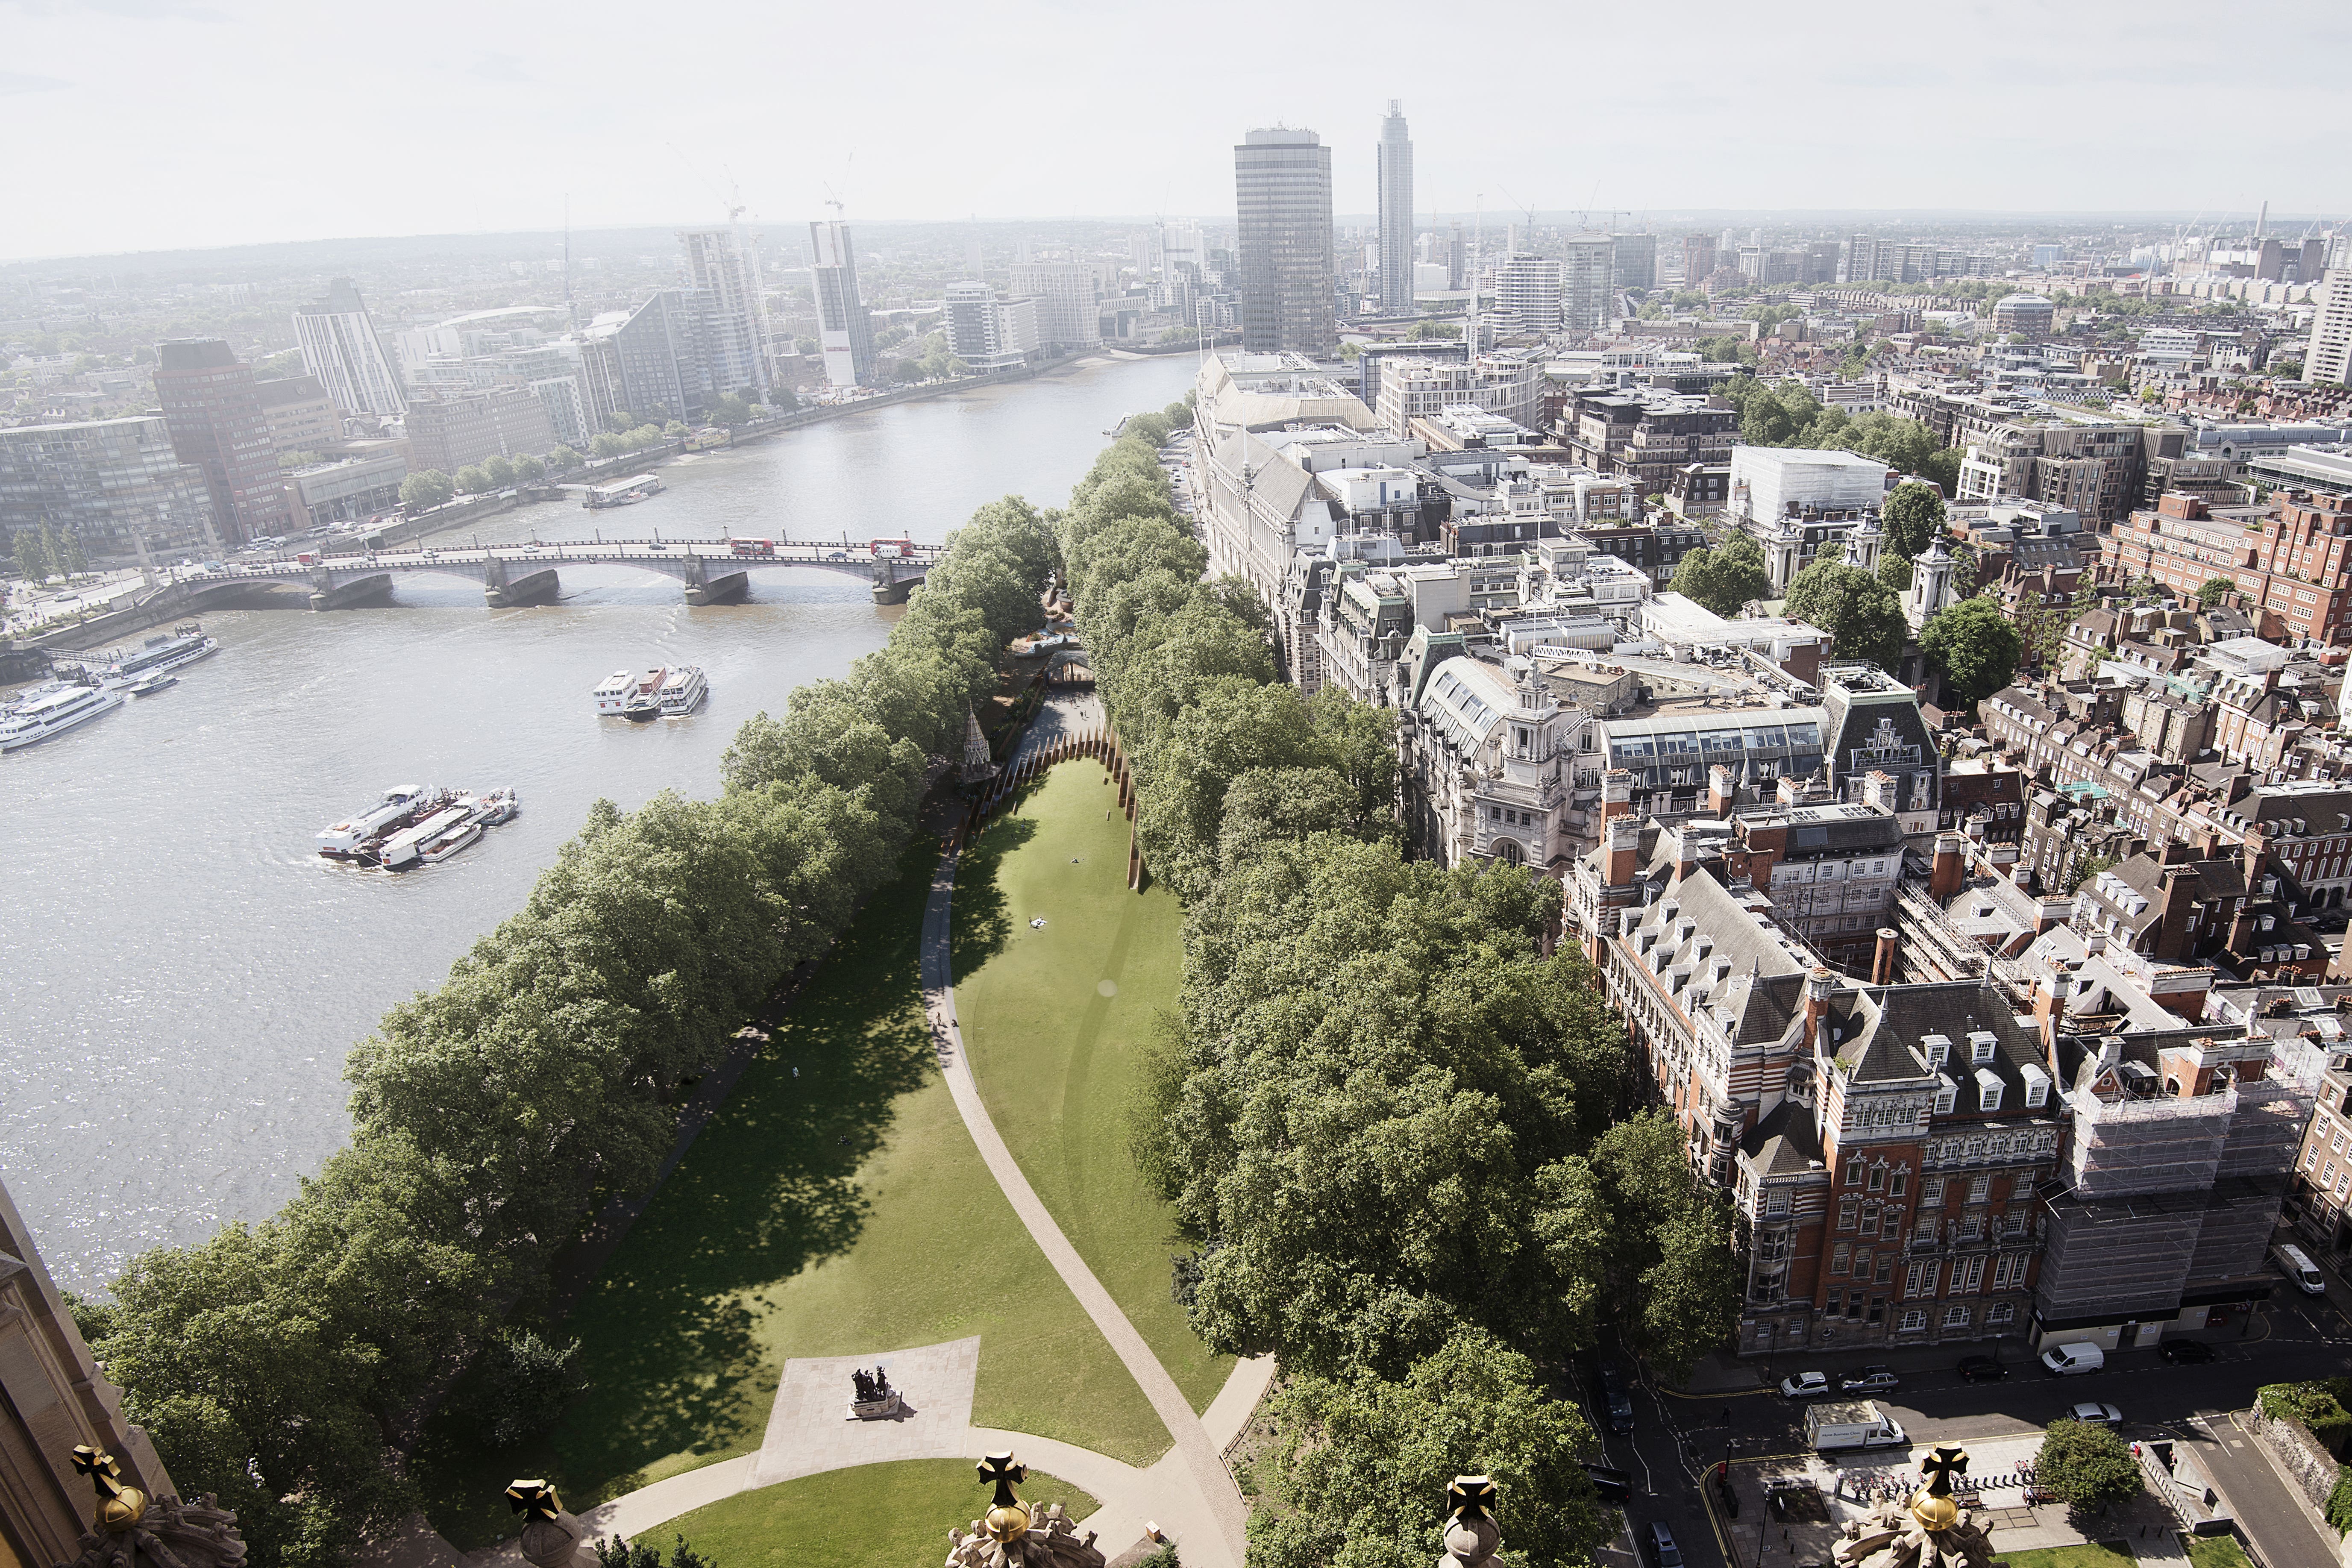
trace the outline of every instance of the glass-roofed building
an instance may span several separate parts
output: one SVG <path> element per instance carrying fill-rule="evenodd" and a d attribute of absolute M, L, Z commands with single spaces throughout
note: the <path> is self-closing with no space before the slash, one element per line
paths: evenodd
<path fill-rule="evenodd" d="M 1703 807 L 1713 765 L 1727 767 L 1736 785 L 1748 785 L 1769 800 L 1775 781 L 1784 776 L 1809 778 L 1822 769 L 1827 710 L 1816 706 L 1726 711 L 1685 711 L 1653 717 L 1610 720 L 1597 725 L 1596 747 L 1605 770 L 1622 770 L 1631 776 L 1636 817 L 1688 816 Z"/>

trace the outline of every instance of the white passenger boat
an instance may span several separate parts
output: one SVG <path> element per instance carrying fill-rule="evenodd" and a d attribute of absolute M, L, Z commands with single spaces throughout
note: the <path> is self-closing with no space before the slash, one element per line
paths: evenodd
<path fill-rule="evenodd" d="M 0 725 L 0 752 L 19 749 L 50 739 L 122 705 L 125 697 L 118 690 L 79 686 L 65 686 L 20 703 Z"/>
<path fill-rule="evenodd" d="M 424 862 L 436 864 L 447 860 L 478 839 L 483 832 L 479 818 L 470 817 L 440 834 L 421 847 L 419 856 Z"/>
<path fill-rule="evenodd" d="M 464 802 L 469 804 L 477 821 L 485 826 L 499 826 L 513 819 L 519 813 L 519 795 L 512 787 L 504 787 L 476 796 L 464 796 Z"/>
<path fill-rule="evenodd" d="M 700 667 L 688 665 L 670 668 L 656 689 L 656 699 L 663 716 L 676 717 L 692 713 L 703 703 L 709 692 L 704 674 Z"/>
<path fill-rule="evenodd" d="M 445 796 L 446 792 L 432 791 L 422 785 L 401 785 L 385 791 L 379 803 L 361 813 L 329 826 L 316 835 L 320 855 L 331 859 L 358 859 L 373 842 L 408 825 Z"/>
<path fill-rule="evenodd" d="M 399 871 L 411 868 L 425 862 L 425 849 L 439 843 L 459 827 L 473 827 L 478 837 L 478 829 L 468 808 L 453 805 L 429 814 L 425 819 L 385 838 L 374 854 L 375 862 L 385 869 Z"/>
<path fill-rule="evenodd" d="M 637 678 L 634 670 L 624 669 L 614 672 L 592 689 L 596 713 L 602 715 L 618 715 L 624 711 L 634 690 Z"/>
<path fill-rule="evenodd" d="M 148 677 L 167 673 L 215 654 L 220 649 L 216 639 L 202 632 L 200 626 L 192 624 L 176 627 L 170 636 L 148 638 L 141 650 L 112 664 L 103 677 L 110 683 L 131 684 Z"/>

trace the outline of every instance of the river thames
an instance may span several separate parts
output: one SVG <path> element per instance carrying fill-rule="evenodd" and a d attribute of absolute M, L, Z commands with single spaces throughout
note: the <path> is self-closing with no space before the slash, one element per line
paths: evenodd
<path fill-rule="evenodd" d="M 0 1168 L 61 1285 L 96 1292 L 142 1248 L 198 1240 L 226 1221 L 266 1218 L 347 1134 L 342 1060 L 389 1005 L 435 984 L 472 942 L 513 911 L 599 796 L 632 808 L 664 789 L 709 796 L 734 729 L 883 643 L 892 617 L 856 579 L 804 568 L 754 571 L 749 604 L 688 609 L 677 580 L 625 567 L 562 565 L 560 605 L 490 612 L 478 585 L 453 577 L 402 578 L 391 605 L 324 614 L 277 608 L 206 616 L 222 653 L 182 671 L 179 686 L 0 762 Z M 484 542 L 582 538 L 619 518 L 632 533 L 942 538 L 977 506 L 1009 492 L 1062 505 L 1119 416 L 1181 399 L 1195 371 L 1190 355 L 1079 364 L 1026 382 L 857 414 L 663 468 L 667 492 L 622 514 L 551 502 L 490 519 Z M 449 862 L 402 877 L 333 866 L 313 853 L 316 831 L 398 784 L 517 787 L 523 814 Z M 699 714 L 640 726 L 594 716 L 588 691 L 613 669 L 699 663 L 712 692 Z"/>

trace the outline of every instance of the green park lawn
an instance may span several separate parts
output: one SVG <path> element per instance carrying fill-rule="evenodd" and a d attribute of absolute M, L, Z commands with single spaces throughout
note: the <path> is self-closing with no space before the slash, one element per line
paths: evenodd
<path fill-rule="evenodd" d="M 958 1016 L 970 1059 L 992 1118 L 1043 1203 L 1197 1410 L 1206 1408 L 1231 1373 L 1232 1358 L 1210 1354 L 1171 1295 L 1171 1256 L 1185 1248 L 1174 1233 L 1171 1208 L 1147 1188 L 1127 1151 L 1125 1113 L 1137 1072 L 1136 1054 L 1160 1012 L 1177 1008 L 1181 974 L 1181 906 L 1164 888 L 1132 893 L 1125 886 L 1129 827 L 1097 763 L 1063 763 L 985 832 L 959 864 L 954 908 L 954 965 Z"/>
<path fill-rule="evenodd" d="M 582 1341 L 579 1365 L 591 1384 L 548 1437 L 502 1451 L 488 1445 L 473 1378 L 458 1384 L 415 1458 L 431 1518 L 462 1549 L 511 1531 L 498 1492 L 513 1475 L 549 1476 L 575 1510 L 700 1465 L 757 1449 L 785 1360 L 883 1351 L 981 1336 L 974 1424 L 1051 1436 L 1140 1466 L 1167 1451 L 1171 1440 L 1144 1395 L 1024 1228 L 978 1155 L 938 1068 L 921 1005 L 917 950 L 934 852 L 922 843 L 908 850 L 902 876 L 870 901 L 567 1320 L 542 1333 Z"/>
<path fill-rule="evenodd" d="M 2227 1535 L 2209 1536 L 2184 1534 L 2181 1538 L 2193 1568 L 2252 1568 L 2251 1559 L 2234 1537 Z"/>
<path fill-rule="evenodd" d="M 2123 1542 L 2095 1543 L 2086 1542 L 2074 1545 L 2007 1552 L 1994 1559 L 1995 1564 L 2005 1564 L 2007 1568 L 2134 1568 L 2136 1559 Z"/>
<path fill-rule="evenodd" d="M 668 1554 L 677 1536 L 719 1568 L 937 1568 L 947 1553 L 950 1527 L 970 1528 L 992 1494 L 978 1481 L 972 1462 L 959 1459 L 922 1459 L 877 1464 L 812 1476 L 736 1495 L 683 1515 L 639 1539 Z M 1034 1511 L 1059 1501 L 1074 1521 L 1094 1513 L 1097 1501 L 1075 1487 L 1036 1470 L 1019 1489 Z"/>

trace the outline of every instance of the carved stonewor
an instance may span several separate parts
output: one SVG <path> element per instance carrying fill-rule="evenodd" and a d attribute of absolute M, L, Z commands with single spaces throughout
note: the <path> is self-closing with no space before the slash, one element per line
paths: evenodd
<path fill-rule="evenodd" d="M 847 1419 L 855 1420 L 894 1419 L 908 1413 L 902 1395 L 892 1387 L 884 1369 L 878 1366 L 870 1372 L 861 1368 L 852 1370 L 853 1400 L 848 1408 Z"/>
<path fill-rule="evenodd" d="M 568 1568 L 575 1560 L 585 1531 L 577 1519 L 564 1510 L 555 1489 L 545 1480 L 516 1479 L 504 1493 L 511 1510 L 523 1520 L 520 1546 L 523 1557 L 534 1568 Z"/>
<path fill-rule="evenodd" d="M 83 1444 L 73 1450 L 72 1468 L 91 1479 L 99 1499 L 90 1529 L 80 1537 L 80 1552 L 67 1568 L 243 1568 L 247 1546 L 236 1530 L 234 1513 L 219 1508 L 211 1495 L 188 1504 L 174 1495 L 151 1500 L 140 1488 L 127 1483 L 116 1457 Z"/>
<path fill-rule="evenodd" d="M 1080 1535 L 1058 1501 L 1041 1510 L 1021 1500 L 1014 1487 L 1027 1479 L 1026 1468 L 1015 1462 L 1012 1452 L 989 1455 L 975 1467 L 982 1482 L 994 1488 L 992 1505 L 983 1518 L 972 1521 L 969 1531 L 950 1528 L 946 1568 L 1103 1568 L 1105 1555 L 1095 1546 L 1096 1533 L 1090 1530 Z"/>
<path fill-rule="evenodd" d="M 1966 1472 L 1969 1457 L 1958 1446 L 1938 1446 L 1921 1467 L 1929 1483 L 1906 1501 L 1886 1501 L 1853 1526 L 1834 1554 L 1837 1568 L 1990 1568 L 1992 1553 L 1985 1531 L 1952 1494 L 1952 1478 Z"/>
<path fill-rule="evenodd" d="M 1487 1476 L 1458 1476 L 1447 1486 L 1444 1500 L 1448 1520 L 1444 1536 L 1444 1552 L 1437 1561 L 1435 1568 L 1487 1568 L 1500 1545 L 1499 1531 L 1494 1510 L 1498 1498 L 1497 1489 Z"/>

